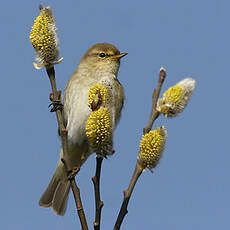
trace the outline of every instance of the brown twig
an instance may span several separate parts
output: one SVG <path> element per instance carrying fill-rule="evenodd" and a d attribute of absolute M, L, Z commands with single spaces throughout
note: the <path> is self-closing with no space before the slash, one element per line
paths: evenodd
<path fill-rule="evenodd" d="M 102 157 L 98 156 L 96 158 L 96 169 L 95 176 L 92 177 L 93 185 L 94 183 L 95 201 L 95 220 L 93 224 L 94 228 L 94 230 L 100 230 L 101 214 L 102 206 L 103 208 L 104 204 L 101 200 L 100 195 L 100 181 L 101 167 L 103 159 Z"/>
<path fill-rule="evenodd" d="M 124 196 L 122 205 L 120 209 L 119 215 L 118 216 L 113 230 L 119 230 L 125 216 L 128 212 L 127 208 L 128 206 L 129 201 L 135 185 L 139 177 L 143 171 L 143 168 L 139 166 L 139 165 L 137 162 L 133 175 L 131 179 L 130 184 L 127 190 L 124 191 Z"/>
<path fill-rule="evenodd" d="M 67 136 L 68 132 L 64 124 L 63 118 L 62 116 L 61 107 L 54 107 L 58 104 L 61 105 L 61 100 L 60 93 L 58 93 L 56 85 L 55 76 L 55 72 L 54 67 L 47 67 L 46 70 L 50 80 L 53 95 L 49 97 L 53 100 L 52 101 L 56 115 L 60 132 L 60 134 L 62 142 L 63 154 L 63 158 L 62 160 L 66 169 L 68 178 L 69 178 L 72 190 L 74 196 L 75 202 L 77 208 L 78 214 L 81 224 L 83 230 L 88 230 L 88 228 L 83 208 L 82 209 L 82 204 L 80 196 L 80 192 L 79 188 L 78 188 L 75 180 L 74 175 L 70 177 L 69 176 L 72 172 L 72 168 L 69 166 L 71 165 L 69 161 L 67 153 L 68 149 L 67 140 Z"/>
<path fill-rule="evenodd" d="M 152 108 L 150 118 L 147 125 L 143 130 L 143 134 L 144 134 L 148 133 L 151 129 L 155 120 L 157 119 L 160 114 L 156 109 L 157 103 L 160 93 L 162 86 L 166 77 L 166 72 L 164 68 L 162 67 L 160 70 L 158 81 L 158 87 L 154 89 L 152 97 Z"/>
<path fill-rule="evenodd" d="M 124 191 L 124 196 L 122 204 L 113 230 L 119 230 L 125 216 L 128 212 L 127 208 L 133 190 L 136 183 L 140 176 L 143 171 L 143 168 L 139 165 L 138 161 L 137 161 L 135 170 L 131 179 L 128 189 Z M 152 98 L 152 108 L 151 115 L 149 121 L 147 125 L 143 130 L 143 134 L 144 134 L 148 133 L 151 129 L 155 120 L 157 119 L 160 114 L 159 113 L 156 109 L 157 103 L 157 101 L 159 97 L 162 86 L 166 76 L 166 72 L 164 68 L 161 68 L 160 71 L 158 81 L 158 87 L 154 90 Z"/>

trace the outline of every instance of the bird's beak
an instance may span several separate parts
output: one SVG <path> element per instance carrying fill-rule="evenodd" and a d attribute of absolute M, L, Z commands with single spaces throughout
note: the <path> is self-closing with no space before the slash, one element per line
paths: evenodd
<path fill-rule="evenodd" d="M 129 53 L 120 53 L 122 54 L 115 55 L 112 57 L 119 60 L 123 57 L 127 55 Z"/>

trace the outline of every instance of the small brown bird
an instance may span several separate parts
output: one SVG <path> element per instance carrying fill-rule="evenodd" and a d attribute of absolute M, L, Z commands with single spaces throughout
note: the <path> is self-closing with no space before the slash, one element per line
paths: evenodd
<path fill-rule="evenodd" d="M 108 86 L 112 93 L 112 98 L 108 106 L 111 112 L 112 119 L 112 133 L 119 120 L 124 100 L 124 93 L 123 88 L 117 78 L 117 76 L 120 64 L 120 59 L 128 53 L 122 53 L 113 45 L 105 43 L 99 43 L 90 48 L 82 58 L 77 69 L 69 80 L 66 87 L 64 97 L 64 118 L 68 132 L 68 156 L 72 163 L 71 167 L 81 167 L 81 166 L 93 152 L 93 151 L 90 147 L 88 139 L 86 135 L 86 123 L 90 115 L 91 111 L 88 105 L 88 95 L 90 88 L 96 84 L 102 84 Z M 52 207 L 53 211 L 58 215 L 64 215 L 66 209 L 69 191 L 70 189 L 70 184 L 67 178 L 63 163 L 61 161 L 64 152 L 61 149 L 59 162 L 55 173 L 46 190 L 40 198 L 39 205 L 43 207 Z"/>

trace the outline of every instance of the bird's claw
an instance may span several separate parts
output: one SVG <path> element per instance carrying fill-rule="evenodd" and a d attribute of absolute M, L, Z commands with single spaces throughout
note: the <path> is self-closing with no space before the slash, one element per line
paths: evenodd
<path fill-rule="evenodd" d="M 61 110 L 62 112 L 63 108 L 63 103 L 62 105 L 61 101 L 57 100 L 58 101 L 54 101 L 47 107 L 49 107 L 53 106 L 50 111 L 51 112 L 56 112 L 57 110 Z"/>
<path fill-rule="evenodd" d="M 68 177 L 69 180 L 73 179 L 80 170 L 80 168 L 79 167 L 75 167 L 69 172 Z"/>
<path fill-rule="evenodd" d="M 61 91 L 58 91 L 58 99 L 56 100 L 54 100 L 54 96 L 53 93 L 50 93 L 49 99 L 53 102 L 48 106 L 48 108 L 52 106 L 53 106 L 50 111 L 51 112 L 56 112 L 58 110 L 62 111 L 63 109 L 63 104 L 61 102 Z"/>

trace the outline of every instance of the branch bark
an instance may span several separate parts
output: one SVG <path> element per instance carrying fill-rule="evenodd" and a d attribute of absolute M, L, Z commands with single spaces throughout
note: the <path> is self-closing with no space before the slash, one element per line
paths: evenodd
<path fill-rule="evenodd" d="M 137 163 L 132 177 L 129 185 L 128 189 L 124 191 L 124 195 L 123 202 L 121 207 L 113 230 L 119 230 L 125 216 L 128 212 L 128 210 L 127 209 L 130 198 L 136 183 L 138 179 L 142 173 L 143 171 L 143 167 L 142 169 L 138 163 Z"/>
<path fill-rule="evenodd" d="M 101 167 L 103 159 L 102 157 L 97 156 L 96 159 L 96 169 L 95 176 L 92 177 L 93 185 L 94 183 L 95 201 L 95 220 L 93 224 L 94 228 L 94 230 L 100 230 L 101 214 L 102 206 L 103 208 L 104 204 L 101 200 L 100 195 L 100 183 Z"/>
<path fill-rule="evenodd" d="M 166 72 L 164 68 L 162 67 L 160 70 L 158 81 L 158 87 L 154 89 L 152 97 L 152 108 L 150 118 L 147 125 L 143 130 L 143 134 L 145 134 L 149 132 L 152 128 L 154 122 L 158 117 L 160 114 L 156 109 L 157 103 L 160 93 L 162 86 L 166 77 Z"/>
<path fill-rule="evenodd" d="M 66 169 L 67 175 L 70 181 L 71 187 L 73 193 L 76 206 L 81 224 L 83 230 L 88 230 L 88 228 L 80 196 L 80 192 L 79 188 L 78 188 L 74 177 L 76 176 L 71 173 L 73 172 L 71 166 L 70 168 L 70 163 L 68 157 L 68 149 L 67 136 L 68 132 L 64 124 L 64 123 L 61 110 L 62 110 L 61 101 L 61 93 L 58 93 L 56 85 L 55 74 L 55 72 L 54 67 L 47 67 L 46 70 L 50 80 L 53 95 L 52 99 L 53 109 L 56 113 L 62 144 L 63 152 L 63 158 L 62 160 L 64 164 Z"/>
<path fill-rule="evenodd" d="M 138 161 L 137 161 L 135 169 L 129 185 L 128 189 L 124 191 L 124 196 L 122 204 L 113 230 L 119 230 L 124 218 L 128 212 L 127 207 L 133 191 L 134 187 L 136 183 L 143 171 L 143 168 L 139 165 Z M 158 81 L 158 87 L 154 89 L 152 97 L 152 108 L 150 118 L 147 125 L 143 130 L 143 134 L 147 134 L 152 128 L 153 125 L 155 121 L 159 116 L 160 114 L 156 109 L 157 103 L 160 93 L 163 84 L 166 77 L 166 72 L 163 66 L 160 70 Z"/>

